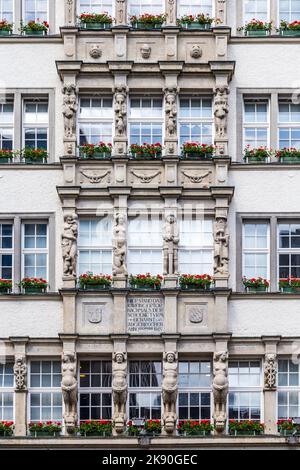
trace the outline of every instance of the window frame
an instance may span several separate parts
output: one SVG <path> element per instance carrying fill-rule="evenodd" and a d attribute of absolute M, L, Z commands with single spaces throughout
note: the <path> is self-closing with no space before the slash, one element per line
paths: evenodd
<path fill-rule="evenodd" d="M 139 13 L 137 13 L 137 15 L 141 15 L 147 13 L 151 14 L 155 14 L 164 13 L 165 7 L 165 5 L 164 0 L 160 0 L 162 9 L 157 11 L 153 11 L 151 6 L 149 7 L 150 2 L 151 4 L 151 0 L 149 0 L 147 1 L 147 5 L 143 6 L 143 4 L 142 6 L 143 0 L 128 0 L 127 5 L 127 9 L 129 17 L 130 16 L 134 14 L 136 14 L 131 12 L 131 8 L 132 8 L 131 4 L 134 3 L 139 3 Z M 145 8 L 145 11 L 142 9 Z"/>
<path fill-rule="evenodd" d="M 13 96 L 9 96 L 5 98 L 5 101 L 1 101 L 0 103 L 0 107 L 1 107 L 6 104 L 12 104 L 13 108 L 12 115 L 12 121 L 10 124 L 8 121 L 4 123 L 0 123 L 0 129 L 3 130 L 10 130 L 12 131 L 11 136 L 12 134 L 12 150 L 14 150 L 15 130 L 14 121 L 15 123 L 15 107 L 14 98 Z M 0 142 L 0 148 L 2 149 L 3 147 Z M 3 138 L 2 140 L 2 145 L 3 143 Z"/>
<path fill-rule="evenodd" d="M 80 144 L 80 125 L 88 125 L 99 124 L 97 125 L 106 124 L 111 124 L 111 139 L 110 143 L 112 144 L 115 136 L 114 116 L 113 105 L 113 96 L 95 96 L 80 94 L 79 99 L 79 110 L 77 118 L 77 136 L 79 146 Z M 103 100 L 108 99 L 112 101 L 111 115 L 110 119 L 106 117 L 94 117 L 84 118 L 80 117 L 81 99 L 97 100 L 101 100 L 101 104 L 103 104 Z M 99 137 L 98 142 L 103 139 Z M 100 107 L 103 108 L 103 106 Z M 91 110 L 91 105 L 90 108 Z"/>
<path fill-rule="evenodd" d="M 140 128 L 139 137 L 142 137 L 142 131 L 141 126 L 144 124 L 151 124 L 151 137 L 154 143 L 158 142 L 153 139 L 153 132 L 152 125 L 161 125 L 161 145 L 163 146 L 165 135 L 165 127 L 164 122 L 165 124 L 164 107 L 164 101 L 163 96 L 157 94 L 149 96 L 143 96 L 131 94 L 128 98 L 128 103 L 127 103 L 129 111 L 128 116 L 128 143 L 129 147 L 133 142 L 131 136 L 131 126 L 135 124 L 135 125 L 139 124 Z M 131 110 L 131 100 L 151 100 L 151 106 L 150 110 L 154 108 L 153 104 L 153 100 L 157 100 L 161 100 L 162 104 L 162 111 L 160 117 L 134 117 L 134 118 L 130 116 Z M 140 145 L 144 143 L 144 139 L 141 138 L 141 143 Z M 140 104 L 140 109 L 144 108 Z"/>
<path fill-rule="evenodd" d="M 289 105 L 289 115 L 291 118 L 291 105 L 295 104 L 293 103 L 292 103 L 291 99 L 278 96 L 278 113 L 277 134 L 277 141 L 278 149 L 280 149 L 280 129 L 284 129 L 282 128 L 288 129 L 289 133 L 289 145 L 286 147 L 296 147 L 290 143 L 291 137 L 291 130 L 294 129 L 298 129 L 300 134 L 300 118 L 298 122 L 294 122 L 290 120 L 286 122 L 282 121 L 280 121 L 280 112 L 279 108 L 281 103 L 282 104 Z"/>
<path fill-rule="evenodd" d="M 14 263 L 15 243 L 15 234 L 14 225 L 13 221 L 10 220 L 6 221 L 0 218 L 0 239 L 2 239 L 2 225 L 11 225 L 12 227 L 12 248 L 1 248 L 1 245 L 0 248 L 0 256 L 5 255 L 11 255 L 12 257 L 12 265 L 11 267 L 12 271 L 12 275 L 11 279 L 13 284 L 14 282 Z M 0 264 L 0 278 L 2 277 L 3 278 L 2 270 L 3 268 L 2 264 Z"/>
<path fill-rule="evenodd" d="M 2 385 L 2 377 L 4 381 L 5 374 L 4 373 L 0 375 L 0 393 L 2 405 L 0 408 L 0 421 L 11 421 L 15 422 L 15 380 L 14 373 L 8 375 L 12 375 L 13 379 L 13 385 L 10 387 Z M 4 396 L 9 394 L 9 395 L 12 395 L 12 417 L 11 419 L 5 418 L 3 417 L 4 409 L 3 400 L 4 402 Z M 14 362 L 14 360 L 7 360 L 6 362 L 2 364 L 3 368 L 7 364 L 11 365 L 13 370 Z"/>
<path fill-rule="evenodd" d="M 180 94 L 177 98 L 177 104 L 178 114 L 177 118 L 178 124 L 178 143 L 179 149 L 181 146 L 181 125 L 188 125 L 190 128 L 190 134 L 191 132 L 191 126 L 198 124 L 202 127 L 202 125 L 211 125 L 211 143 L 208 145 L 213 145 L 215 137 L 215 131 L 213 109 L 213 97 L 208 94 L 200 94 L 196 96 L 192 96 L 183 94 Z M 192 107 L 191 104 L 192 100 L 201 100 L 201 104 L 203 100 L 211 100 L 211 117 L 209 118 L 187 116 L 189 117 L 181 117 L 180 113 L 181 109 L 180 103 L 181 99 L 189 100 L 189 108 L 191 111 Z M 191 137 L 190 141 L 197 141 Z M 199 141 L 201 143 L 205 143 L 203 142 Z"/>
<path fill-rule="evenodd" d="M 49 252 L 49 223 L 46 219 L 42 219 L 37 221 L 35 220 L 28 220 L 22 221 L 21 232 L 21 274 L 23 279 L 25 276 L 25 254 L 32 254 L 36 255 L 41 254 L 46 254 L 46 271 L 47 275 L 45 279 L 46 279 L 49 284 L 49 259 L 50 261 Z M 46 225 L 46 234 L 47 248 L 25 248 L 25 225 L 31 225 L 29 224 L 40 225 Z M 34 237 L 36 238 L 36 228 Z M 34 277 L 40 277 L 39 275 Z M 36 270 L 36 265 L 35 268 Z"/>
<path fill-rule="evenodd" d="M 244 219 L 242 223 L 242 277 L 244 276 L 245 270 L 245 254 L 267 254 L 267 275 L 266 279 L 270 281 L 270 226 L 270 222 L 267 220 L 257 220 L 255 219 L 251 220 Z M 262 224 L 267 225 L 267 248 L 248 248 L 244 247 L 245 235 L 245 224 L 257 225 Z M 262 276 L 260 275 L 254 276 L 255 277 Z"/>
<path fill-rule="evenodd" d="M 295 20 L 299 20 L 298 19 L 300 16 L 300 9 L 299 12 L 299 16 L 297 17 L 292 18 L 291 15 L 291 0 L 287 0 L 289 1 L 289 15 L 290 19 L 287 21 L 290 23 Z M 277 0 L 276 5 L 278 14 L 278 18 L 279 22 L 283 19 L 282 15 L 280 13 L 280 4 L 282 0 Z"/>
<path fill-rule="evenodd" d="M 113 0 L 111 0 L 111 13 L 109 12 L 108 11 L 106 7 L 104 8 L 100 8 L 100 9 L 97 7 L 99 13 L 108 12 L 109 16 L 111 14 L 112 18 L 115 14 L 115 1 Z M 82 1 L 78 0 L 76 2 L 76 10 L 78 17 L 81 13 L 81 8 L 80 4 L 81 2 Z M 89 1 L 90 5 L 93 3 L 99 3 L 103 4 L 105 0 L 87 0 L 85 1 Z M 92 12 L 92 8 L 97 8 L 91 6 L 86 9 L 88 10 L 82 10 L 82 13 L 88 13 Z"/>
<path fill-rule="evenodd" d="M 203 12 L 204 13 L 208 13 L 211 15 L 210 16 L 214 17 L 215 13 L 215 1 L 213 0 L 199 0 L 201 1 L 193 0 L 195 1 L 189 0 L 189 4 L 185 6 L 189 9 L 190 13 L 188 14 L 195 14 Z M 179 10 L 183 7 L 180 5 L 181 1 L 182 0 L 178 0 L 177 5 L 177 16 L 179 17 L 184 15 L 188 13 L 183 13 Z M 207 7 L 207 5 L 202 6 L 203 4 L 204 3 L 210 3 L 211 13 L 209 11 Z M 193 5 L 194 2 L 197 11 L 194 13 L 192 13 Z M 200 1 L 201 3 L 199 6 Z"/>
<path fill-rule="evenodd" d="M 299 416 L 300 410 L 300 368 L 298 363 L 298 385 L 296 386 L 285 385 L 283 386 L 279 385 L 279 361 L 291 361 L 291 357 L 278 356 L 278 368 L 277 379 L 276 400 L 276 416 L 277 420 L 282 419 L 290 419 L 288 418 L 279 418 L 279 392 L 287 393 L 287 405 L 286 405 L 288 412 L 290 405 L 289 392 L 297 392 L 298 396 L 298 412 L 297 416 Z M 289 373 L 289 363 L 288 365 L 288 375 Z"/>
<path fill-rule="evenodd" d="M 26 147 L 25 146 L 26 137 L 26 129 L 30 129 L 31 128 L 35 130 L 40 129 L 46 129 L 47 135 L 47 145 L 46 150 L 49 155 L 49 132 L 50 128 L 49 115 L 49 99 L 45 99 L 43 98 L 36 100 L 38 99 L 32 99 L 29 97 L 23 97 L 22 104 L 22 148 Z M 26 104 L 33 104 L 35 105 L 40 104 L 44 104 L 42 103 L 47 103 L 47 109 L 48 107 L 47 116 L 48 116 L 47 123 L 36 123 L 31 125 L 31 124 L 26 123 L 25 114 L 26 116 L 25 108 Z M 37 140 L 37 136 L 35 136 L 35 140 Z M 36 146 L 35 146 L 34 148 L 41 148 Z"/>
<path fill-rule="evenodd" d="M 300 247 L 298 248 L 280 248 L 280 243 L 279 226 L 284 224 L 285 225 L 299 225 L 300 227 L 300 219 L 296 220 L 290 219 L 292 218 L 283 219 L 279 216 L 277 219 L 277 231 L 276 244 L 277 252 L 276 250 L 277 266 L 277 270 L 276 274 L 278 283 L 280 278 L 279 273 L 280 266 L 279 259 L 280 255 L 287 254 L 290 256 L 294 254 L 300 256 Z M 291 265 L 289 260 L 289 273 L 291 270 Z M 291 236 L 289 232 L 289 234 L 289 239 Z"/>
<path fill-rule="evenodd" d="M 271 10 L 270 0 L 265 0 L 267 9 L 266 12 L 266 21 L 268 22 L 270 18 L 270 14 Z M 245 5 L 245 1 L 243 1 L 242 4 L 242 24 L 244 25 L 246 22 L 246 16 Z M 259 13 L 254 13 L 252 16 L 252 18 L 256 18 L 259 20 L 263 19 L 257 14 Z M 257 6 L 257 1 L 258 0 L 249 0 L 251 1 L 255 1 L 255 5 Z M 257 11 L 257 7 L 256 7 L 255 11 Z M 248 19 L 247 21 L 249 21 Z M 271 1 L 272 3 L 272 0 Z"/>
<path fill-rule="evenodd" d="M 260 98 L 256 97 L 250 98 L 243 96 L 243 131 L 242 135 L 243 147 L 243 151 L 246 147 L 246 132 L 245 134 L 246 129 L 254 128 L 256 131 L 260 129 L 267 129 L 267 137 L 266 146 L 270 148 L 270 98 L 268 97 L 264 98 Z M 259 104 L 267 103 L 267 122 L 246 122 L 246 110 L 245 106 L 247 103 L 254 103 L 255 107 Z M 257 133 L 255 139 L 257 142 Z M 255 109 L 255 116 L 257 112 Z"/>

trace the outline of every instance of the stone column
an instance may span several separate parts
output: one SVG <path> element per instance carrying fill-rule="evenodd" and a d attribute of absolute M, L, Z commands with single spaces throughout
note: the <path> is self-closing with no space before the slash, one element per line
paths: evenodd
<path fill-rule="evenodd" d="M 65 8 L 65 25 L 70 26 L 74 26 L 76 22 L 76 4 L 75 6 L 76 0 L 64 0 Z"/>
<path fill-rule="evenodd" d="M 67 334 L 61 334 L 60 337 L 63 343 L 63 350 L 61 359 L 62 361 L 61 365 L 62 378 L 61 385 L 63 400 L 63 416 L 65 427 L 65 433 L 69 435 L 74 434 L 77 425 L 78 417 L 77 411 L 78 393 L 77 370 L 77 364 L 76 347 L 77 335 Z"/>
<path fill-rule="evenodd" d="M 27 428 L 27 375 L 26 352 L 26 345 L 30 339 L 27 337 L 22 337 L 14 338 L 14 337 L 10 339 L 14 346 L 15 362 L 14 366 L 15 386 L 15 394 L 14 398 L 15 402 L 14 404 L 15 408 L 15 436 L 25 436 Z"/>
<path fill-rule="evenodd" d="M 277 374 L 278 370 L 277 359 L 277 346 L 280 340 L 280 337 L 261 337 L 265 345 L 265 354 L 263 368 L 264 366 L 264 412 L 265 434 L 277 434 L 277 397 Z"/>
<path fill-rule="evenodd" d="M 221 24 L 226 25 L 227 19 L 227 4 L 226 0 L 215 0 L 215 17 L 221 21 Z"/>
<path fill-rule="evenodd" d="M 162 337 L 164 340 L 163 367 L 162 394 L 163 411 L 162 420 L 163 429 L 162 430 L 162 434 L 169 435 L 175 435 L 176 431 L 176 422 L 177 418 L 176 407 L 178 391 L 178 361 L 177 342 L 180 336 L 163 334 Z"/>
<path fill-rule="evenodd" d="M 213 382 L 212 386 L 213 390 L 214 408 L 213 417 L 214 415 L 215 433 L 218 434 L 223 434 L 226 428 L 227 412 L 227 406 L 228 388 L 229 384 L 228 379 L 228 343 L 229 335 L 223 335 L 214 335 L 215 342 L 216 342 L 213 360 Z"/>
<path fill-rule="evenodd" d="M 113 89 L 114 95 L 114 103 L 115 125 L 115 132 L 113 153 L 120 156 L 127 153 L 127 146 L 128 142 L 127 131 L 127 110 L 128 92 L 129 90 L 126 84 L 126 74 L 125 76 L 115 77 L 115 85 Z"/>

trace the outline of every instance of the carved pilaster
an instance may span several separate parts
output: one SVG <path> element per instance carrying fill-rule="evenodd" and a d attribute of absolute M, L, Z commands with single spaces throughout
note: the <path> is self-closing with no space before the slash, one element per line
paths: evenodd
<path fill-rule="evenodd" d="M 68 26 L 74 26 L 76 22 L 76 17 L 75 13 L 76 5 L 75 7 L 76 0 L 64 0 L 65 4 L 65 24 Z"/>
<path fill-rule="evenodd" d="M 127 419 L 126 412 L 126 407 L 128 391 L 127 378 L 127 356 L 126 352 L 113 352 L 112 375 L 112 391 L 114 407 L 114 414 L 113 418 L 114 428 L 115 432 L 118 434 L 123 432 L 125 428 Z"/>
<path fill-rule="evenodd" d="M 176 0 L 166 0 L 165 7 L 166 15 L 167 13 L 166 25 L 170 25 L 175 26 L 176 24 Z"/>
<path fill-rule="evenodd" d="M 227 4 L 226 0 L 215 0 L 216 3 L 215 8 L 216 13 L 215 17 L 221 21 L 222 22 L 220 23 L 225 25 L 227 20 L 226 15 Z"/>
<path fill-rule="evenodd" d="M 228 103 L 228 98 L 229 90 L 227 86 L 219 87 L 215 88 L 214 112 L 215 132 L 215 138 L 216 152 L 218 156 L 228 155 L 228 142 L 227 125 L 229 108 Z"/>
<path fill-rule="evenodd" d="M 172 212 L 165 214 L 165 222 L 163 230 L 163 238 L 164 242 L 163 245 L 164 271 L 164 275 L 178 275 L 178 250 L 179 236 L 179 232 L 176 214 Z"/>
<path fill-rule="evenodd" d="M 76 119 L 78 107 L 77 101 L 78 91 L 76 84 L 72 83 L 64 85 L 62 89 L 63 97 L 63 106 L 64 128 L 64 154 L 72 157 L 76 155 Z"/>
<path fill-rule="evenodd" d="M 14 432 L 15 436 L 22 436 L 26 435 L 26 426 L 28 421 L 27 416 L 27 373 L 28 373 L 26 361 L 26 346 L 28 342 L 29 338 L 27 337 L 11 337 L 10 340 L 14 347 L 14 365 L 15 387 L 15 398 L 14 400 L 15 416 L 14 422 L 15 430 Z"/>
<path fill-rule="evenodd" d="M 229 236 L 227 220 L 227 213 L 223 212 L 223 213 L 217 212 L 214 227 L 214 271 L 215 275 L 223 275 L 228 276 L 229 250 Z"/>
<path fill-rule="evenodd" d="M 116 25 L 126 25 L 127 27 L 127 2 L 124 0 L 116 0 L 116 12 L 115 16 L 116 20 Z"/>
<path fill-rule="evenodd" d="M 61 236 L 61 240 L 63 263 L 63 279 L 66 283 L 65 287 L 75 287 L 77 272 L 77 248 L 78 226 L 78 217 L 75 211 L 64 212 L 64 221 L 63 232 Z"/>
<path fill-rule="evenodd" d="M 177 155 L 177 101 L 177 95 L 179 91 L 178 87 L 166 87 L 164 91 L 165 93 L 165 141 L 166 155 Z"/>
<path fill-rule="evenodd" d="M 114 215 L 113 238 L 113 274 L 114 276 L 123 278 L 127 276 L 126 258 L 127 246 L 127 222 L 126 213 L 124 210 L 116 209 Z"/>
<path fill-rule="evenodd" d="M 77 372 L 77 368 L 76 353 L 73 351 L 64 351 L 62 355 L 62 380 L 61 384 L 62 392 L 64 403 L 64 419 L 66 430 L 68 434 L 74 434 L 76 428 L 77 422 L 77 397 L 78 393 Z"/>
<path fill-rule="evenodd" d="M 276 390 L 277 370 L 277 357 L 275 353 L 268 353 L 265 355 L 264 370 L 264 389 L 267 390 Z"/>
<path fill-rule="evenodd" d="M 214 408 L 214 418 L 215 428 L 217 433 L 222 433 L 225 431 L 226 423 L 226 416 L 228 388 L 228 351 L 218 351 L 214 353 L 213 364 L 213 386 Z"/>
<path fill-rule="evenodd" d="M 162 388 L 163 412 L 163 419 L 164 431 L 168 434 L 174 433 L 176 429 L 176 421 L 177 417 L 176 412 L 176 405 L 178 389 L 178 385 L 177 381 L 178 375 L 178 359 L 177 352 L 172 351 L 164 352 L 163 361 L 163 375 Z"/>
<path fill-rule="evenodd" d="M 122 155 L 127 153 L 127 99 L 128 89 L 126 85 L 119 85 L 114 87 L 113 91 L 114 93 L 114 103 L 115 125 L 114 152 L 116 154 Z"/>
<path fill-rule="evenodd" d="M 15 380 L 15 390 L 16 392 L 25 391 L 27 390 L 27 372 L 26 357 L 20 354 L 15 356 L 14 372 Z"/>

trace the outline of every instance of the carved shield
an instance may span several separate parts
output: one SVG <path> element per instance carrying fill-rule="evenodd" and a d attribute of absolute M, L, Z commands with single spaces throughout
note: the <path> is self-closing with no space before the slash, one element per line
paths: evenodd
<path fill-rule="evenodd" d="M 200 306 L 196 306 L 192 308 L 191 307 L 189 314 L 189 319 L 191 323 L 201 323 L 203 320 L 204 313 L 203 308 L 199 307 Z"/>
<path fill-rule="evenodd" d="M 102 308 L 97 306 L 91 306 L 88 308 L 87 317 L 89 322 L 92 323 L 100 323 L 102 320 Z"/>

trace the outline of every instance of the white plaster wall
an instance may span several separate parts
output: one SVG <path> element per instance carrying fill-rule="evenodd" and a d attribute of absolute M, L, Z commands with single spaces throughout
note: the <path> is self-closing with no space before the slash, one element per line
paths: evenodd
<path fill-rule="evenodd" d="M 279 335 L 289 337 L 299 336 L 300 328 L 300 304 L 298 299 L 289 299 L 288 303 L 285 299 L 252 299 L 248 298 L 242 299 L 234 299 L 229 302 L 229 312 L 228 331 L 235 336 L 254 336 L 259 337 L 262 335 Z"/>
<path fill-rule="evenodd" d="M 14 301 L 3 301 L 0 302 L 0 337 L 3 338 L 13 336 L 48 337 L 57 337 L 57 335 L 63 331 L 63 315 L 62 302 L 59 300 L 32 301 L 28 300 L 24 301 L 18 300 L 17 303 Z"/>

